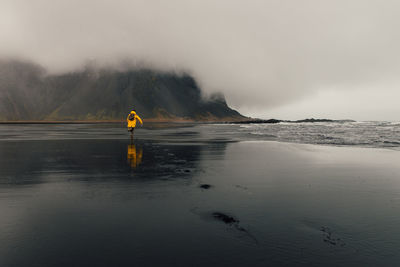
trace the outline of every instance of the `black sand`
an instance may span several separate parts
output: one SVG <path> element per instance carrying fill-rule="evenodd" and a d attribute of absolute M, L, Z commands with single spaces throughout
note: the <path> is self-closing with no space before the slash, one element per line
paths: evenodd
<path fill-rule="evenodd" d="M 273 265 L 318 266 L 396 266 L 400 260 L 400 164 L 400 151 L 382 149 L 307 145 L 272 142 L 241 142 L 226 133 L 220 135 L 218 125 L 153 129 L 137 129 L 135 140 L 132 144 L 125 129 L 112 126 L 102 127 L 94 125 L 40 126 L 1 126 L 0 146 L 0 266 L 194 266 L 269 266 Z M 208 189 L 200 185 L 211 185 Z"/>

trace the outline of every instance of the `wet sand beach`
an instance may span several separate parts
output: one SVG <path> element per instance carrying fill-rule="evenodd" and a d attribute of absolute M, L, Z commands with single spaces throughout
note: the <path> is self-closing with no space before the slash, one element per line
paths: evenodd
<path fill-rule="evenodd" d="M 72 125 L 0 125 L 0 266 L 299 266 L 396 266 L 400 261 L 400 151 L 382 148 L 344 147 L 289 143 L 242 137 L 232 128 L 215 125 L 179 125 L 138 129 L 132 142 L 125 129 L 118 125 Z"/>

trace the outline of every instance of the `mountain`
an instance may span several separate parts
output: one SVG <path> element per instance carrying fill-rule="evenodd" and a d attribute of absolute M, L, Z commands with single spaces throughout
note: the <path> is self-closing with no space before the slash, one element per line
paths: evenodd
<path fill-rule="evenodd" d="M 0 61 L 0 121 L 21 120 L 46 120 L 50 121 L 67 120 L 124 120 L 132 108 L 135 108 L 139 115 L 146 119 L 165 120 L 241 120 L 246 118 L 228 106 L 223 95 L 215 94 L 205 100 L 201 95 L 201 91 L 195 80 L 187 74 L 179 75 L 172 73 L 154 71 L 149 69 L 141 69 L 120 71 L 111 69 L 101 69 L 87 68 L 81 71 L 57 75 L 48 75 L 42 67 L 36 64 L 18 61 Z"/>

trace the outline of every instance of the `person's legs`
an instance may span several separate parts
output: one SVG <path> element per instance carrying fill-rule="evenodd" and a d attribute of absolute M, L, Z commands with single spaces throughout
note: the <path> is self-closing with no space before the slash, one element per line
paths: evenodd
<path fill-rule="evenodd" d="M 134 127 L 131 127 L 129 130 L 131 134 L 131 139 L 133 139 L 134 131 Z"/>

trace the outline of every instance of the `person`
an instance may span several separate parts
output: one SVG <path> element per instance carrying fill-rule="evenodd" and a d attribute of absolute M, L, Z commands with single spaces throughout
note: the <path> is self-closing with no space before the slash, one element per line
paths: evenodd
<path fill-rule="evenodd" d="M 136 123 L 138 119 L 141 125 L 143 125 L 143 122 L 141 118 L 137 115 L 135 110 L 133 109 L 128 115 L 127 119 L 127 123 L 128 131 L 131 132 L 131 137 L 133 137 L 133 133 L 136 126 Z"/>

